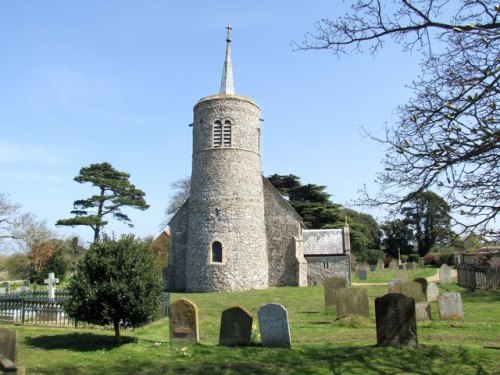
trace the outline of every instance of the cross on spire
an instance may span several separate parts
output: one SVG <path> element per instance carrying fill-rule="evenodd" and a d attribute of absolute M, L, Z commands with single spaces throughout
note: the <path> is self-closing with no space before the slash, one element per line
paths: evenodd
<path fill-rule="evenodd" d="M 232 29 L 232 27 L 229 23 L 225 28 L 227 29 L 227 33 L 226 42 L 229 43 L 231 42 L 230 33 Z"/>
<path fill-rule="evenodd" d="M 231 25 L 229 23 L 226 27 L 227 31 L 226 42 L 227 42 L 226 49 L 226 53 L 221 83 L 220 94 L 225 94 L 234 95 L 234 88 L 232 67 L 231 56 L 231 39 L 230 33 L 232 29 Z"/>

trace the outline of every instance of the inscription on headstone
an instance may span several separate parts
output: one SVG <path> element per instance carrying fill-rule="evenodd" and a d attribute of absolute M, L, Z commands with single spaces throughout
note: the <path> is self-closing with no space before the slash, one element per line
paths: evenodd
<path fill-rule="evenodd" d="M 460 293 L 456 292 L 449 292 L 438 295 L 438 300 L 439 314 L 441 320 L 463 320 L 464 318 L 462 303 Z"/>
<path fill-rule="evenodd" d="M 422 291 L 421 284 L 412 281 L 412 282 L 403 283 L 401 286 L 401 291 L 400 293 L 412 298 L 417 302 L 422 302 L 424 301 L 424 297 Z"/>
<path fill-rule="evenodd" d="M 357 315 L 367 317 L 369 316 L 369 306 L 367 290 L 363 288 L 357 287 L 350 288 L 342 288 L 337 291 L 337 299 L 336 304 L 337 318 L 342 318 L 346 316 L 353 315 Z"/>
<path fill-rule="evenodd" d="M 323 285 L 324 287 L 325 311 L 333 311 L 336 307 L 336 293 L 338 289 L 347 287 L 347 280 L 342 277 L 333 277 L 325 280 Z"/>
<path fill-rule="evenodd" d="M 451 284 L 452 282 L 451 272 L 451 268 L 446 264 L 442 264 L 439 270 L 439 282 L 442 284 Z"/>
<path fill-rule="evenodd" d="M 268 304 L 261 306 L 258 311 L 258 319 L 261 336 L 262 346 L 267 347 L 278 347 L 289 348 L 291 345 L 291 339 L 288 318 L 288 314 L 286 309 L 283 305 L 276 303 L 268 303 Z"/>
<path fill-rule="evenodd" d="M 394 345 L 399 346 L 418 346 L 415 307 L 415 303 L 413 298 L 401 294 L 391 293 L 375 299 L 376 321 L 377 341 L 377 345 L 382 346 Z"/>
<path fill-rule="evenodd" d="M 429 282 L 427 286 L 427 302 L 430 302 L 437 301 L 437 299 L 439 295 L 439 289 L 436 283 L 432 282 Z"/>
<path fill-rule="evenodd" d="M 170 319 L 169 330 L 171 342 L 199 342 L 198 313 L 196 305 L 187 299 L 180 299 L 171 304 L 169 309 Z"/>
<path fill-rule="evenodd" d="M 247 310 L 241 307 L 237 306 L 223 311 L 221 315 L 221 321 L 219 341 L 219 345 L 236 346 L 246 346 L 250 344 L 251 340 L 252 327 L 253 319 Z"/>

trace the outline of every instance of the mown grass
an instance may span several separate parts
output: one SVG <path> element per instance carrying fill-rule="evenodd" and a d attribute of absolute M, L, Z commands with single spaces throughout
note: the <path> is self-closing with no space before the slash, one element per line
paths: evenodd
<path fill-rule="evenodd" d="M 386 285 L 365 286 L 369 293 L 371 314 L 369 319 L 359 318 L 336 320 L 336 313 L 324 313 L 322 286 L 295 288 L 289 287 L 237 293 L 204 294 L 198 293 L 174 294 L 171 299 L 188 298 L 199 307 L 201 344 L 177 345 L 168 342 L 168 320 L 164 319 L 142 328 L 124 333 L 126 340 L 122 346 L 116 346 L 112 332 L 83 330 L 53 329 L 34 327 L 14 327 L 19 331 L 21 360 L 29 374 L 276 374 L 492 374 L 500 370 L 500 292 L 483 291 L 469 292 L 455 285 L 441 288 L 461 292 L 464 306 L 465 322 L 443 322 L 438 319 L 437 304 L 432 303 L 433 321 L 418 324 L 419 349 L 376 347 L 374 299 L 387 293 Z M 257 325 L 256 312 L 261 305 L 270 301 L 282 303 L 288 309 L 292 339 L 292 349 L 279 349 L 263 348 L 258 344 L 244 348 L 218 347 L 220 315 L 224 309 L 237 305 L 245 307 L 254 317 L 254 324 Z"/>
<path fill-rule="evenodd" d="M 369 271 L 367 275 L 369 279 L 365 280 L 360 280 L 356 275 L 354 271 L 352 274 L 352 281 L 358 283 L 386 283 L 391 280 L 396 278 L 396 270 L 391 270 L 387 268 L 382 271 Z M 408 280 L 410 281 L 418 277 L 422 277 L 425 278 L 434 275 L 438 272 L 438 268 L 430 267 L 420 268 L 414 271 L 408 269 Z"/>

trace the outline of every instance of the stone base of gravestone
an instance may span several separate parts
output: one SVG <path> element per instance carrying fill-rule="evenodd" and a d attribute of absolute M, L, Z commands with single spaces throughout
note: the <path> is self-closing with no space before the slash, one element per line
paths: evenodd
<path fill-rule="evenodd" d="M 250 345 L 251 341 L 252 327 L 253 319 L 248 311 L 238 305 L 237 307 L 229 308 L 222 312 L 221 317 L 221 321 L 219 341 L 219 345 L 234 346 L 246 346 Z"/>
<path fill-rule="evenodd" d="M 337 318 L 342 318 L 351 315 L 356 315 L 365 317 L 369 317 L 369 306 L 367 290 L 363 288 L 357 287 L 353 287 L 351 288 L 345 288 L 337 290 L 337 300 L 336 304 Z"/>
<path fill-rule="evenodd" d="M 427 302 L 419 302 L 415 304 L 416 316 L 416 320 L 419 321 L 424 321 L 431 320 L 431 305 Z"/>
<path fill-rule="evenodd" d="M 432 282 L 429 282 L 427 286 L 426 297 L 427 295 L 427 302 L 430 302 L 437 301 L 437 299 L 440 293 L 439 292 L 439 288 L 436 283 Z"/>
<path fill-rule="evenodd" d="M 415 308 L 415 303 L 413 298 L 405 296 L 401 294 L 391 293 L 375 299 L 376 321 L 377 341 L 377 345 L 382 346 L 387 346 L 391 345 L 400 346 L 418 346 L 417 331 Z"/>
<path fill-rule="evenodd" d="M 440 319 L 443 320 L 464 320 L 463 308 L 460 293 L 456 292 L 447 292 L 449 293 L 444 293 L 438 296 L 438 303 Z"/>
<path fill-rule="evenodd" d="M 424 302 L 424 296 L 422 292 L 422 289 L 421 284 L 412 281 L 412 282 L 403 283 L 401 286 L 401 290 L 400 293 L 412 298 L 417 302 Z"/>
<path fill-rule="evenodd" d="M 195 304 L 186 299 L 180 299 L 170 305 L 169 312 L 170 319 L 169 320 L 170 342 L 199 342 L 198 314 L 198 310 Z"/>
<path fill-rule="evenodd" d="M 342 277 L 330 277 L 332 278 L 325 279 L 323 284 L 324 288 L 325 311 L 329 312 L 334 310 L 336 307 L 336 293 L 338 289 L 347 287 L 347 280 Z"/>
<path fill-rule="evenodd" d="M 263 347 L 274 347 L 291 348 L 291 338 L 287 310 L 283 305 L 275 303 L 268 303 L 268 304 L 261 306 L 258 311 L 258 318 L 262 344 Z"/>
<path fill-rule="evenodd" d="M 403 280 L 397 279 L 393 279 L 395 280 L 390 280 L 388 283 L 388 292 L 391 293 L 401 293 L 401 285 L 404 283 Z"/>

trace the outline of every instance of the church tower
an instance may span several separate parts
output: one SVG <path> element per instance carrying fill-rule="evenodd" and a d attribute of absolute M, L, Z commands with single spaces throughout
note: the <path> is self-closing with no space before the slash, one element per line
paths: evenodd
<path fill-rule="evenodd" d="M 232 74 L 230 26 L 227 27 L 226 50 L 220 93 L 203 98 L 194 106 L 192 168 L 186 258 L 186 290 L 201 292 L 234 291 L 253 289 L 264 289 L 268 287 L 268 264 L 263 185 L 260 150 L 260 109 L 251 98 L 235 95 Z"/>

